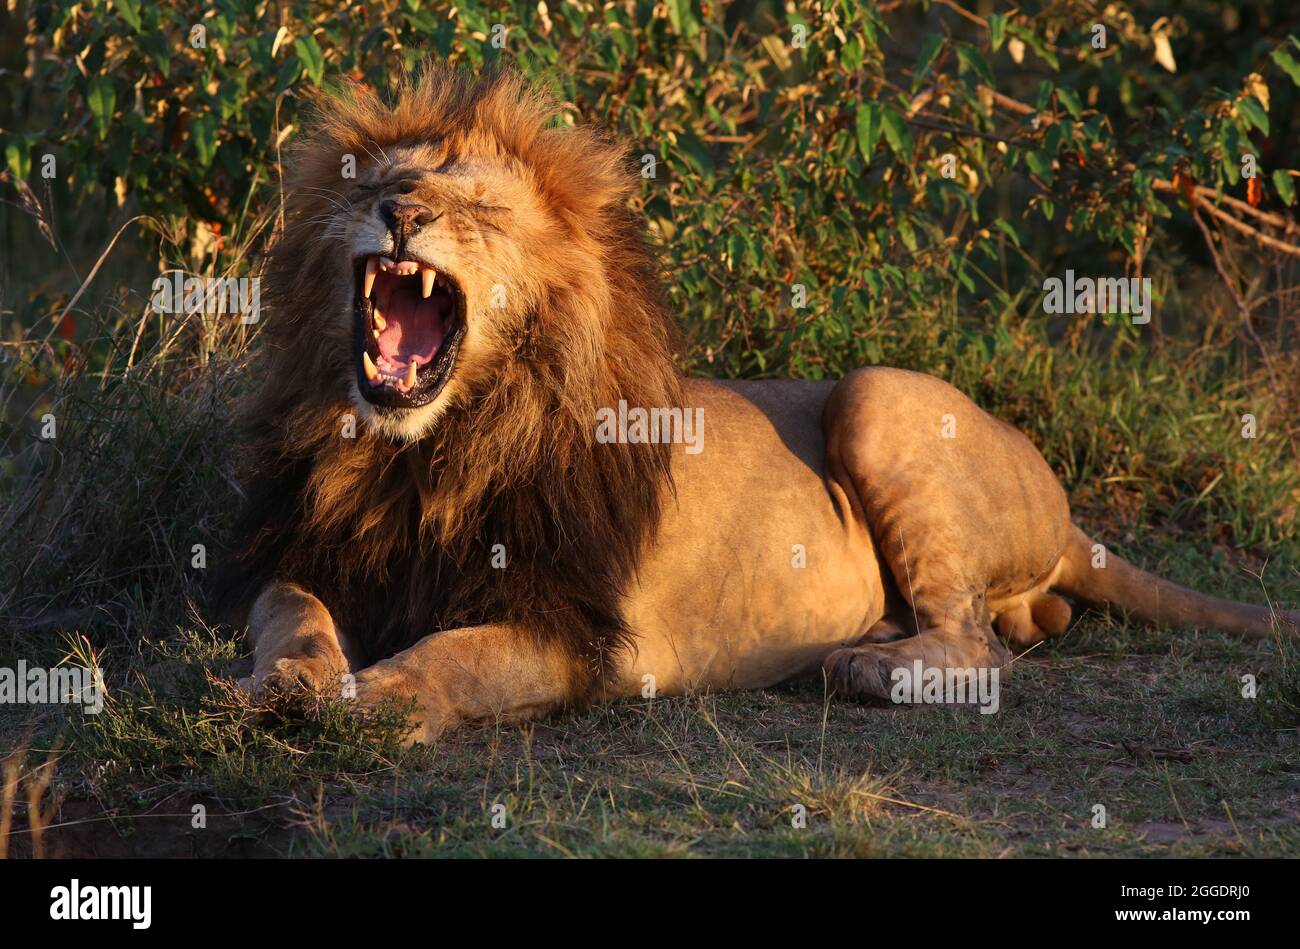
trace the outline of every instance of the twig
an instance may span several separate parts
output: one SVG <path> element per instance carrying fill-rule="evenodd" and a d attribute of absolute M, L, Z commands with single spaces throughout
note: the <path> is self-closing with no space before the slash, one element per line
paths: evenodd
<path fill-rule="evenodd" d="M 147 818 L 192 818 L 192 811 L 171 813 L 114 814 L 44 825 L 44 830 L 52 830 L 81 825 L 106 822 L 123 822 L 143 820 Z M 286 807 L 286 802 L 280 801 L 243 811 L 217 813 L 208 816 L 215 818 L 233 818 L 246 816 L 273 808 Z M 31 831 L 15 830 L 12 836 L 17 836 Z"/>
<path fill-rule="evenodd" d="M 989 96 L 994 103 L 1010 111 L 1026 116 L 1035 114 L 1041 111 L 1034 107 L 1005 95 L 985 85 L 981 84 L 977 89 L 978 93 Z"/>
<path fill-rule="evenodd" d="M 1271 226 L 1279 229 L 1288 234 L 1300 234 L 1300 225 L 1290 218 L 1277 214 L 1260 210 L 1241 200 L 1226 194 L 1220 195 L 1213 189 L 1203 186 L 1195 186 L 1194 191 L 1197 197 L 1208 201 L 1221 200 L 1235 209 L 1258 219 Z"/>
<path fill-rule="evenodd" d="M 126 228 L 137 221 L 151 219 L 149 215 L 137 215 L 124 223 L 107 245 L 94 266 L 75 294 L 62 311 L 56 324 L 61 321 L 76 304 L 98 272 L 114 246 Z"/>
<path fill-rule="evenodd" d="M 1225 270 L 1214 244 L 1213 235 L 1199 214 L 1195 203 L 1191 209 L 1193 218 L 1202 232 L 1216 269 L 1232 296 L 1241 314 L 1246 331 L 1259 350 L 1270 379 L 1275 396 L 1279 395 L 1277 382 L 1269 354 L 1253 325 L 1249 308 Z"/>
<path fill-rule="evenodd" d="M 987 21 L 981 17 L 961 7 L 952 0 L 935 0 L 935 2 L 947 7 L 963 18 L 986 29 L 990 29 Z"/>
<path fill-rule="evenodd" d="M 18 787 L 22 763 L 26 755 L 26 746 L 14 751 L 3 763 L 3 792 L 0 796 L 0 859 L 6 859 L 8 843 L 12 824 L 12 811 Z"/>
<path fill-rule="evenodd" d="M 1193 190 L 1191 203 L 1193 212 L 1199 207 L 1215 218 L 1225 223 L 1263 245 L 1295 257 L 1300 257 L 1300 247 L 1275 239 L 1229 214 L 1203 198 L 1200 192 L 1204 190 L 1213 195 L 1212 190 L 1199 188 Z M 1172 182 L 1157 178 L 1152 184 L 1153 190 L 1171 193 L 1186 194 Z"/>
<path fill-rule="evenodd" d="M 1021 144 L 1018 140 L 969 128 L 952 126 L 945 123 L 937 122 L 921 116 L 913 116 L 907 118 L 908 123 L 918 127 L 941 132 L 952 135 L 977 137 L 986 140 L 1016 145 Z"/>
<path fill-rule="evenodd" d="M 49 817 L 57 808 L 57 802 L 52 802 L 49 813 L 42 810 L 41 801 L 51 782 L 57 758 L 60 741 L 56 740 L 55 746 L 51 749 L 45 761 L 28 774 L 27 781 L 27 795 L 29 828 L 32 835 L 32 854 L 35 859 L 42 859 L 45 855 L 44 832 L 49 822 Z"/>

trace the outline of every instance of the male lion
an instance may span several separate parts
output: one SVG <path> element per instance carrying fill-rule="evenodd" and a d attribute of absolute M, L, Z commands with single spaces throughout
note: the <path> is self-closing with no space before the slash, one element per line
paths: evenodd
<path fill-rule="evenodd" d="M 1258 638 L 1270 633 L 1270 611 L 1201 595 L 1139 570 L 1111 553 L 1097 569 L 1093 541 L 1071 523 L 1065 492 L 1029 440 L 938 379 L 897 369 L 864 368 L 839 381 L 720 382 L 681 378 L 673 366 L 675 327 L 661 300 L 639 222 L 623 207 L 631 182 L 621 150 L 590 130 L 552 127 L 549 104 L 508 72 L 480 78 L 436 68 L 405 84 L 394 108 L 362 89 L 332 99 L 293 161 L 283 235 L 268 260 L 264 296 L 269 312 L 256 392 L 246 407 L 248 508 L 221 599 L 246 614 L 256 662 L 250 686 L 331 688 L 350 669 L 360 705 L 414 700 L 413 739 L 426 741 L 463 720 L 530 716 L 597 698 L 638 694 L 650 675 L 660 696 L 695 688 L 759 688 L 822 668 L 832 691 L 857 700 L 888 699 L 895 670 L 1002 668 L 1011 652 L 1066 631 L 1071 609 L 1052 589 L 1094 604 L 1115 604 L 1148 621 L 1204 625 Z M 622 419 L 653 408 L 685 410 L 614 438 L 598 437 L 598 422 L 618 406 Z M 703 414 L 694 445 L 666 443 L 680 421 Z M 340 174 L 355 157 L 355 178 Z"/>

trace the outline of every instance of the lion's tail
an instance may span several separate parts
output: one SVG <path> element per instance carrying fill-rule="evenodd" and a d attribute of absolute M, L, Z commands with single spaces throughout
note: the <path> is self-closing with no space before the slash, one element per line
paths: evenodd
<path fill-rule="evenodd" d="M 1274 626 L 1300 628 L 1300 613 L 1271 610 L 1206 595 L 1173 583 L 1136 567 L 1107 550 L 1102 557 L 1094 552 L 1094 540 L 1075 526 L 1063 557 L 1062 569 L 1054 585 L 1061 592 L 1097 606 L 1117 606 L 1151 624 L 1208 627 L 1249 638 L 1259 639 L 1272 636 Z"/>

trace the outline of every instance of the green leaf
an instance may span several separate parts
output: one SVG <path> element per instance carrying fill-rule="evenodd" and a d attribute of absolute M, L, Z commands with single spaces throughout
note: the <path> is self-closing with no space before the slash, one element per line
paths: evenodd
<path fill-rule="evenodd" d="M 897 110 L 886 107 L 883 111 L 883 131 L 886 139 L 891 148 L 900 158 L 910 159 L 913 147 L 913 141 L 905 119 Z"/>
<path fill-rule="evenodd" d="M 974 71 L 982 82 L 991 88 L 996 88 L 996 80 L 990 67 L 980 52 L 974 47 L 965 43 L 957 43 L 955 47 L 961 66 L 961 72 Z"/>
<path fill-rule="evenodd" d="M 1285 47 L 1280 47 L 1272 52 L 1271 57 L 1278 66 L 1285 71 L 1295 85 L 1300 86 L 1300 64 Z"/>
<path fill-rule="evenodd" d="M 711 175 L 714 169 L 714 162 L 705 143 L 692 133 L 686 132 L 677 135 L 677 143 L 678 149 L 691 167 L 698 173 L 702 175 Z"/>
<path fill-rule="evenodd" d="M 903 243 L 910 252 L 915 253 L 917 249 L 918 244 L 914 229 L 908 218 L 904 216 L 900 216 L 896 221 L 896 229 Z"/>
<path fill-rule="evenodd" d="M 287 59 L 279 68 L 276 79 L 275 95 L 279 95 L 283 91 L 296 83 L 302 72 L 303 66 L 301 59 L 295 56 Z"/>
<path fill-rule="evenodd" d="M 974 293 L 977 289 L 974 281 L 968 273 L 964 265 L 963 265 L 956 271 L 956 275 L 959 281 L 969 292 Z"/>
<path fill-rule="evenodd" d="M 914 70 L 912 88 L 916 89 L 924 79 L 944 45 L 945 35 L 936 32 L 928 34 L 924 42 Z"/>
<path fill-rule="evenodd" d="M 729 269 L 741 266 L 744 260 L 746 244 L 742 235 L 733 231 L 728 240 L 728 256 L 731 267 Z"/>
<path fill-rule="evenodd" d="M 483 11 L 473 4 L 461 4 L 458 10 L 458 18 L 469 31 L 490 34 L 491 26 Z M 418 14 L 423 17 L 429 14 Z M 410 11 L 415 14 L 419 11 Z"/>
<path fill-rule="evenodd" d="M 1011 24 L 1008 28 L 1008 32 L 1022 40 L 1037 56 L 1050 66 L 1053 71 L 1059 71 L 1060 66 L 1058 57 L 1046 46 L 1041 38 L 1032 30 L 1017 24 Z"/>
<path fill-rule="evenodd" d="M 856 72 L 862 65 L 864 58 L 863 48 L 857 37 L 850 37 L 841 49 L 840 58 L 846 68 L 852 72 Z"/>
<path fill-rule="evenodd" d="M 1066 128 L 1071 124 L 1067 122 L 1057 122 L 1051 126 L 1042 141 L 1041 150 L 1055 156 L 1059 151 L 1062 142 L 1068 134 L 1072 135 L 1072 131 Z"/>
<path fill-rule="evenodd" d="M 207 168 L 211 163 L 216 151 L 216 121 L 214 116 L 209 113 L 201 116 L 194 121 L 191 127 L 191 139 L 194 145 L 201 168 Z"/>
<path fill-rule="evenodd" d="M 1229 182 L 1234 185 L 1240 180 L 1240 173 L 1239 166 L 1241 149 L 1240 144 L 1241 133 L 1235 123 L 1224 122 L 1221 126 L 1219 138 L 1221 156 L 1221 167 Z"/>
<path fill-rule="evenodd" d="M 874 103 L 859 105 L 856 116 L 856 128 L 858 145 L 864 160 L 870 163 L 882 129 L 882 120 L 880 106 Z"/>
<path fill-rule="evenodd" d="M 1277 169 L 1272 174 L 1271 179 L 1275 188 L 1283 202 L 1288 206 L 1293 205 L 1295 200 L 1294 182 L 1290 172 L 1283 169 Z"/>
<path fill-rule="evenodd" d="M 884 286 L 878 272 L 873 269 L 868 269 L 863 272 L 862 276 L 864 281 L 868 286 L 869 291 L 872 296 L 879 297 L 884 290 Z"/>
<path fill-rule="evenodd" d="M 879 32 L 883 32 L 887 36 L 891 35 L 890 31 L 880 18 L 880 14 L 873 7 L 864 5 L 862 9 L 862 18 L 859 25 L 867 42 L 871 48 L 879 48 Z"/>
<path fill-rule="evenodd" d="M 99 76 L 89 81 L 86 93 L 87 104 L 94 119 L 101 140 L 106 138 L 115 107 L 115 93 L 112 81 L 108 77 Z"/>
<path fill-rule="evenodd" d="M 1005 36 L 1005 30 L 1007 19 L 1006 15 L 1000 14 L 993 14 L 988 17 L 988 24 L 990 32 L 991 48 L 992 52 L 997 52 L 1004 42 Z"/>
<path fill-rule="evenodd" d="M 999 219 L 993 223 L 1014 242 L 1017 247 L 1021 246 L 1020 239 L 1015 229 L 1010 223 L 1003 219 Z"/>
<path fill-rule="evenodd" d="M 1078 118 L 1081 113 L 1081 103 L 1076 93 L 1071 90 L 1064 87 L 1057 87 L 1056 92 L 1057 96 L 1073 117 Z"/>
<path fill-rule="evenodd" d="M 17 139 L 11 139 L 5 143 L 5 154 L 6 164 L 13 177 L 20 181 L 24 181 L 30 176 L 30 156 L 29 145 L 25 140 Z"/>
<path fill-rule="evenodd" d="M 1262 106 L 1255 98 L 1248 96 L 1242 98 L 1238 103 L 1238 109 L 1248 122 L 1256 127 L 1265 135 L 1269 135 L 1269 123 L 1267 115 Z"/>
<path fill-rule="evenodd" d="M 141 29 L 140 6 L 139 0 L 114 0 L 114 6 L 125 21 L 138 33 Z"/>
<path fill-rule="evenodd" d="M 1052 156 L 1045 152 L 1033 151 L 1026 154 L 1026 163 L 1033 173 L 1046 181 L 1050 182 L 1053 176 L 1052 161 Z"/>
<path fill-rule="evenodd" d="M 699 32 L 699 24 L 695 16 L 691 0 L 667 0 L 667 4 L 670 22 L 675 33 L 688 37 L 693 37 Z"/>
<path fill-rule="evenodd" d="M 1036 108 L 1039 112 L 1045 109 L 1055 88 L 1053 84 L 1050 80 L 1045 79 L 1040 82 L 1037 93 L 1036 102 Z"/>
<path fill-rule="evenodd" d="M 170 49 L 166 36 L 160 32 L 149 31 L 142 34 L 137 41 L 141 49 L 148 54 L 165 80 L 170 74 Z"/>
<path fill-rule="evenodd" d="M 324 67 L 323 54 L 314 36 L 308 35 L 294 40 L 294 47 L 307 75 L 314 85 L 319 86 L 322 78 Z"/>

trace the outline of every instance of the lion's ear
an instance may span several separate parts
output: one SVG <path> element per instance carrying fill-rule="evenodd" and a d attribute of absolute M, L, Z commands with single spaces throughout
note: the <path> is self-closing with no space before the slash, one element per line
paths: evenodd
<path fill-rule="evenodd" d="M 569 129 L 560 128 L 545 130 L 534 144 L 543 159 L 533 167 L 546 170 L 543 185 L 554 202 L 582 219 L 594 217 L 621 203 L 631 190 L 632 181 L 625 154 L 619 147 L 592 129 L 584 128 Z"/>

